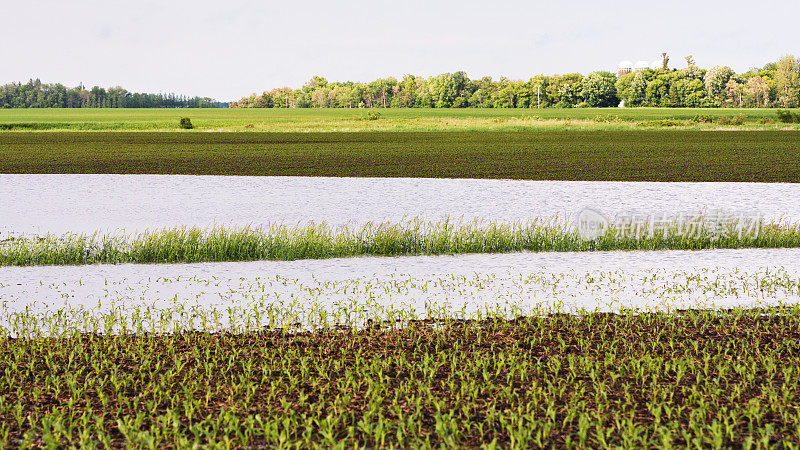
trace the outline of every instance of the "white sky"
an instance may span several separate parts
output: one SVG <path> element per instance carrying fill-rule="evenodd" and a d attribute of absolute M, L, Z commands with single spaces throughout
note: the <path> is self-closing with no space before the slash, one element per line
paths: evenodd
<path fill-rule="evenodd" d="M 765 0 L 756 2 L 722 1 L 514 1 L 510 0 L 472 1 L 403 0 L 390 2 L 345 0 L 280 2 L 235 0 L 218 1 L 198 0 L 188 1 L 2 0 L 0 7 L 0 84 L 39 77 L 45 82 L 109 86 L 118 85 L 137 92 L 171 92 L 229 100 L 281 86 L 298 87 L 316 73 L 332 81 L 369 81 L 383 76 L 427 75 L 464 70 L 471 78 L 486 75 L 526 79 L 533 75 L 615 69 L 621 60 L 655 60 L 668 51 L 673 67 L 685 67 L 684 56 L 691 54 L 702 68 L 724 63 L 740 71 L 772 61 L 787 53 L 800 54 L 797 26 L 800 2 Z"/>

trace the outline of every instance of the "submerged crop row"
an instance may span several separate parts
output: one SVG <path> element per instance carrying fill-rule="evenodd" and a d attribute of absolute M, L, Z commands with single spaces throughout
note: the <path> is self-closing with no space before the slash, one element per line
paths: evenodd
<path fill-rule="evenodd" d="M 76 332 L 55 337 L 0 338 L 0 418 L 0 443 L 13 446 L 144 447 L 215 445 L 253 447 L 493 447 L 625 447 L 766 448 L 777 444 L 800 445 L 800 331 L 800 311 L 796 307 L 753 310 L 696 311 L 634 314 L 545 314 L 510 319 L 498 316 L 472 320 L 449 318 L 376 322 L 363 329 L 329 327 L 303 332 L 271 328 L 243 333 L 186 331 L 163 334 L 140 333 L 112 334 Z"/>
<path fill-rule="evenodd" d="M 800 248 L 800 224 L 780 223 L 748 225 L 748 232 L 744 234 L 735 221 L 724 226 L 703 228 L 707 224 L 699 217 L 697 227 L 688 235 L 683 224 L 666 225 L 650 233 L 632 235 L 621 233 L 612 224 L 599 237 L 586 240 L 570 225 L 553 221 L 534 220 L 529 222 L 502 223 L 477 221 L 465 224 L 455 224 L 449 221 L 427 223 L 417 220 L 401 223 L 368 223 L 364 225 L 332 227 L 323 223 L 292 227 L 281 225 L 236 229 L 214 228 L 210 229 L 186 228 L 165 229 L 126 236 L 101 234 L 83 235 L 78 234 L 10 237 L 0 243 L 0 265 L 61 265 L 107 263 L 181 263 L 231 261 L 316 259 L 370 255 L 381 256 L 492 253 L 531 251 L 683 250 L 751 248 Z"/>

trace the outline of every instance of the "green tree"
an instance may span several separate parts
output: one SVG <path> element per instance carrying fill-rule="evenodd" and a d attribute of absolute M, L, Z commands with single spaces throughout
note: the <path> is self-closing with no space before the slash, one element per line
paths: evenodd
<path fill-rule="evenodd" d="M 786 55 L 777 62 L 775 69 L 775 81 L 778 96 L 777 100 L 782 107 L 797 107 L 800 95 L 800 61 L 792 55 Z"/>
<path fill-rule="evenodd" d="M 588 105 L 594 107 L 604 107 L 617 106 L 619 103 L 616 86 L 616 76 L 609 72 L 595 72 L 586 76 L 581 83 L 583 87 L 580 93 L 581 96 Z"/>
<path fill-rule="evenodd" d="M 749 98 L 755 106 L 757 108 L 761 106 L 767 107 L 769 102 L 769 87 L 766 79 L 760 76 L 754 76 L 747 81 L 744 89 Z"/>
<path fill-rule="evenodd" d="M 709 100 L 704 82 L 700 79 L 685 79 L 683 85 L 678 89 L 683 88 L 684 96 L 684 102 L 687 107 L 708 107 L 713 106 L 712 101 Z"/>
<path fill-rule="evenodd" d="M 415 77 L 412 75 L 406 74 L 400 84 L 400 90 L 398 98 L 399 100 L 399 106 L 404 107 L 413 107 L 416 103 L 416 86 Z"/>
<path fill-rule="evenodd" d="M 709 97 L 715 106 L 720 106 L 724 103 L 726 95 L 725 89 L 728 82 L 734 74 L 734 72 L 730 67 L 724 66 L 714 66 L 705 74 L 705 86 Z"/>
<path fill-rule="evenodd" d="M 317 75 L 313 75 L 311 79 L 302 86 L 302 91 L 307 94 L 311 94 L 315 90 L 322 87 L 326 86 L 329 82 L 325 78 Z"/>
<path fill-rule="evenodd" d="M 458 97 L 469 97 L 468 86 L 469 88 L 469 79 L 463 71 L 441 74 L 430 79 L 429 84 L 429 88 L 435 107 L 440 108 L 448 108 L 453 106 Z"/>
<path fill-rule="evenodd" d="M 647 89 L 647 84 L 642 73 L 638 71 L 634 76 L 630 86 L 628 101 L 625 106 L 641 106 L 645 100 Z"/>
<path fill-rule="evenodd" d="M 547 92 L 551 102 L 554 106 L 562 108 L 567 107 L 574 107 L 580 100 L 580 93 L 582 90 L 582 81 L 584 77 L 579 74 L 554 75 L 552 82 L 548 86 Z"/>
<path fill-rule="evenodd" d="M 514 108 L 516 100 L 515 86 L 511 81 L 504 77 L 498 81 L 498 89 L 494 98 L 494 108 Z"/>
<path fill-rule="evenodd" d="M 648 83 L 645 95 L 645 103 L 647 106 L 660 107 L 670 106 L 670 90 L 673 83 L 674 73 L 659 70 L 652 80 Z"/>
<path fill-rule="evenodd" d="M 731 77 L 726 84 L 725 88 L 726 100 L 726 104 L 732 106 L 741 107 L 742 99 L 742 92 L 741 85 L 735 77 Z"/>
<path fill-rule="evenodd" d="M 693 58 L 694 57 L 690 55 L 684 58 L 687 63 L 687 67 L 683 71 L 686 78 L 693 79 L 702 79 L 703 75 L 701 71 L 697 66 Z"/>

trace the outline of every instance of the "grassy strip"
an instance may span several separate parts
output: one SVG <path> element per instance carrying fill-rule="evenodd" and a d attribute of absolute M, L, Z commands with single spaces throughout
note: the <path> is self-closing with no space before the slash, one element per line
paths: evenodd
<path fill-rule="evenodd" d="M 363 330 L 329 328 L 311 332 L 268 330 L 239 334 L 196 332 L 110 335 L 77 333 L 55 338 L 0 338 L 0 364 L 11 369 L 0 373 L 0 442 L 13 446 L 89 447 L 186 447 L 204 445 L 324 448 L 371 447 L 548 447 L 569 448 L 632 447 L 765 448 L 777 445 L 800 446 L 800 332 L 800 311 L 796 309 L 693 311 L 679 313 L 552 315 L 506 319 L 423 321 L 378 324 Z"/>
<path fill-rule="evenodd" d="M 798 128 L 797 125 L 779 123 L 777 111 L 773 109 L 620 108 L 526 109 L 405 109 L 399 108 L 364 110 L 352 109 L 197 109 L 186 110 L 164 109 L 31 109 L 0 110 L 0 130 L 23 131 L 43 130 L 52 131 L 167 131 L 179 129 L 179 117 L 190 116 L 196 130 L 207 131 L 331 132 L 352 131 L 489 131 L 574 129 L 579 130 L 612 130 L 634 129 L 641 126 L 650 127 L 676 126 L 700 129 L 714 129 L 720 127 L 755 129 Z M 371 113 L 375 120 L 368 120 Z"/>
<path fill-rule="evenodd" d="M 555 180 L 800 182 L 800 131 L 725 131 L 650 130 L 646 131 L 572 131 L 534 132 L 334 133 L 127 133 L 105 132 L 65 133 L 32 132 L 28 133 L 0 133 L 0 173 L 87 173 L 381 177 L 477 178 Z"/>
<path fill-rule="evenodd" d="M 361 227 L 333 227 L 323 224 L 313 224 L 303 227 L 274 226 L 228 230 L 223 228 L 204 230 L 193 228 L 166 229 L 128 236 L 104 235 L 75 235 L 11 238 L 0 244 L 0 266 L 55 265 L 110 263 L 183 263 L 229 261 L 317 259 L 371 255 L 377 256 L 424 255 L 537 251 L 682 250 L 753 248 L 800 248 L 800 224 L 774 224 L 763 226 L 757 234 L 739 233 L 734 222 L 716 234 L 710 229 L 702 229 L 688 236 L 683 226 L 668 226 L 651 234 L 623 235 L 611 227 L 601 236 L 592 240 L 584 240 L 569 225 L 536 221 L 528 223 L 474 223 L 453 225 L 448 221 L 427 224 L 415 221 L 404 223 L 369 223 Z"/>

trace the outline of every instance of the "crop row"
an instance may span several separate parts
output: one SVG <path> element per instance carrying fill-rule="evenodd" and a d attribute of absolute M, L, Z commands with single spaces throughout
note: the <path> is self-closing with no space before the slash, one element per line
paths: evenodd
<path fill-rule="evenodd" d="M 630 131 L 473 132 L 361 133 L 190 133 L 170 132 L 0 133 L 0 173 L 99 173 L 370 177 L 476 178 L 554 180 L 800 182 L 800 167 L 796 163 L 800 155 L 800 131 L 708 131 L 666 129 Z"/>
<path fill-rule="evenodd" d="M 777 309 L 569 315 L 549 314 L 504 318 L 416 320 L 373 322 L 365 328 L 329 327 L 307 332 L 272 328 L 243 333 L 187 331 L 164 334 L 140 333 L 127 334 L 79 333 L 57 337 L 0 338 L 0 430 L 0 442 L 15 446 L 146 447 L 216 445 L 226 447 L 479 447 L 643 447 L 764 448 L 778 444 L 800 446 L 800 376 L 800 309 Z"/>

